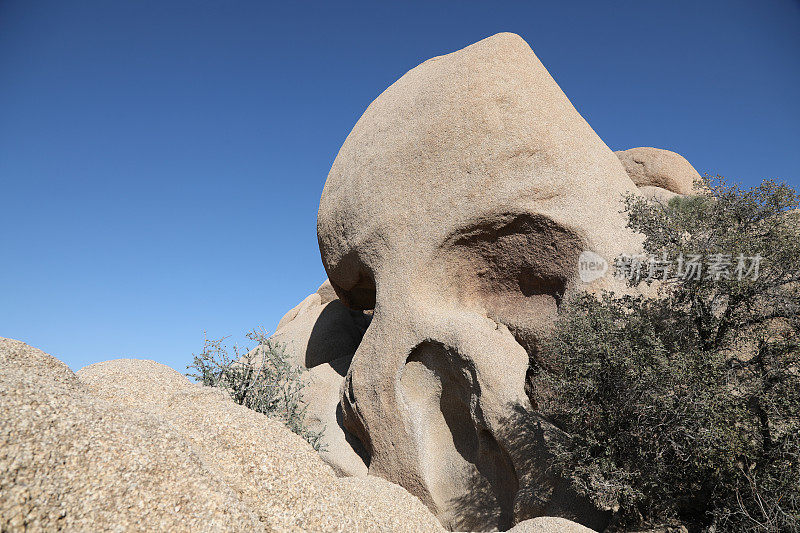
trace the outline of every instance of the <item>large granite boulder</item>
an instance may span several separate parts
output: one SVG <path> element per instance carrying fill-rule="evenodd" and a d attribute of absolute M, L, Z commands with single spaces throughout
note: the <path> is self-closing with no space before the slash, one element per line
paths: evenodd
<path fill-rule="evenodd" d="M 277 421 L 233 403 L 224 392 L 193 384 L 175 370 L 151 361 L 117 360 L 88 366 L 76 375 L 58 360 L 19 341 L 0 338 L 0 530 L 137 531 L 439 531 L 442 527 L 422 503 L 400 487 L 377 477 L 339 479 L 306 442 Z"/>
<path fill-rule="evenodd" d="M 374 310 L 372 321 L 349 364 L 340 399 L 343 426 L 365 449 L 369 473 L 402 485 L 428 505 L 447 528 L 458 530 L 505 529 L 525 519 L 544 515 L 563 516 L 599 528 L 606 516 L 573 494 L 563 481 L 551 476 L 543 442 L 557 433 L 534 409 L 536 392 L 526 385 L 530 360 L 539 357 L 537 343 L 571 290 L 611 288 L 609 276 L 582 283 L 577 265 L 583 251 L 608 262 L 619 254 L 638 252 L 641 241 L 627 230 L 621 199 L 638 191 L 619 160 L 578 113 L 527 44 L 515 34 L 498 34 L 454 53 L 428 60 L 405 74 L 370 104 L 341 147 L 325 183 L 318 214 L 318 237 L 322 259 L 331 284 L 342 303 L 354 310 Z"/>
<path fill-rule="evenodd" d="M 701 179 L 700 175 L 686 159 L 677 153 L 667 150 L 649 147 L 638 147 L 615 152 L 622 163 L 627 173 L 643 195 L 662 202 L 666 202 L 673 197 L 680 195 L 688 195 L 698 192 L 696 183 Z"/>
<path fill-rule="evenodd" d="M 98 397 L 139 412 L 148 412 L 165 421 L 192 444 L 197 453 L 263 522 L 280 531 L 346 531 L 359 530 L 382 531 L 436 531 L 441 527 L 420 501 L 398 486 L 376 477 L 339 479 L 305 441 L 285 428 L 282 423 L 233 403 L 223 391 L 190 383 L 184 376 L 166 366 L 154 362 L 128 359 L 111 361 L 88 366 L 77 373 L 81 382 Z"/>
<path fill-rule="evenodd" d="M 107 531 L 252 531 L 260 527 L 258 517 L 176 431 L 166 423 L 144 413 L 134 413 L 96 398 L 83 387 L 73 372 L 58 360 L 19 341 L 0 338 L 0 503 L 0 531 Z"/>

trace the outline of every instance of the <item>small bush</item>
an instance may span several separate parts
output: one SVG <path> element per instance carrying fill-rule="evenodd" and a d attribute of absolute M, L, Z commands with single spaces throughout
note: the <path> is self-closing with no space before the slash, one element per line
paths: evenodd
<path fill-rule="evenodd" d="M 282 420 L 287 427 L 310 443 L 314 449 L 319 451 L 322 446 L 322 433 L 309 430 L 305 425 L 306 405 L 301 397 L 305 384 L 302 379 L 305 368 L 291 364 L 282 346 L 271 341 L 264 330 L 253 330 L 245 336 L 257 344 L 253 349 L 241 350 L 235 344 L 230 354 L 224 342 L 226 338 L 217 340 L 205 339 L 203 350 L 199 355 L 194 355 L 194 363 L 186 368 L 197 370 L 197 374 L 188 374 L 203 385 L 221 388 L 227 392 L 236 403 L 263 414 Z"/>
<path fill-rule="evenodd" d="M 748 531 L 769 532 L 800 531 L 800 245 L 796 192 L 786 186 L 767 181 L 747 191 L 721 182 L 710 183 L 709 194 L 660 205 L 629 197 L 627 207 L 631 227 L 645 234 L 645 251 L 659 257 L 665 252 L 671 257 L 723 254 L 735 259 L 739 254 L 762 257 L 759 276 L 703 276 L 661 284 L 657 298 L 582 294 L 566 304 L 550 339 L 543 346 L 548 364 L 538 368 L 533 382 L 540 410 L 569 436 L 551 444 L 556 467 L 582 493 L 615 512 L 614 527 L 625 528 L 679 522 L 696 531 Z"/>

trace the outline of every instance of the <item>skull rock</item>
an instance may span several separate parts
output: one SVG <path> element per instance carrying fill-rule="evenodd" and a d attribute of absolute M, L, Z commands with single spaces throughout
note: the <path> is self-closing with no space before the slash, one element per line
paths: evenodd
<path fill-rule="evenodd" d="M 598 527 L 597 516 L 548 474 L 543 442 L 552 435 L 552 428 L 537 415 L 525 382 L 531 359 L 538 357 L 537 344 L 569 291 L 606 287 L 607 277 L 583 286 L 578 278 L 578 256 L 589 249 L 607 260 L 640 247 L 620 213 L 622 196 L 637 192 L 619 160 L 578 113 L 527 44 L 517 35 L 504 33 L 486 39 L 459 51 L 426 61 L 403 76 L 371 103 L 343 144 L 327 177 L 318 212 L 318 237 L 323 263 L 336 294 L 350 309 L 374 309 L 373 318 L 351 361 L 340 396 L 344 427 L 361 441 L 369 456 L 368 472 L 402 485 L 428 505 L 447 528 L 465 530 L 506 529 L 524 519 L 543 515 L 564 516 Z"/>

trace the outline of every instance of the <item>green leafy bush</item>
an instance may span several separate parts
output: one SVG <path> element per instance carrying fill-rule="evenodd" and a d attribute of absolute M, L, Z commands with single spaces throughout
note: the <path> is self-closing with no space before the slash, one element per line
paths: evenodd
<path fill-rule="evenodd" d="M 302 376 L 306 369 L 291 363 L 282 346 L 271 341 L 264 330 L 253 330 L 245 336 L 257 344 L 253 349 L 241 350 L 235 344 L 230 354 L 225 343 L 225 338 L 217 340 L 205 339 L 203 350 L 199 355 L 194 355 L 194 363 L 186 368 L 195 369 L 198 373 L 189 375 L 205 386 L 219 387 L 227 392 L 236 403 L 263 414 L 282 420 L 287 427 L 310 443 L 316 451 L 322 448 L 322 433 L 309 430 L 305 425 L 306 405 L 302 398 L 302 391 L 305 385 Z"/>
<path fill-rule="evenodd" d="M 556 468 L 598 504 L 615 511 L 612 526 L 621 529 L 679 522 L 696 531 L 800 531 L 800 226 L 797 213 L 798 195 L 790 187 L 769 181 L 746 191 L 721 180 L 708 181 L 708 194 L 689 198 L 675 198 L 666 206 L 631 197 L 626 200 L 630 227 L 645 235 L 645 252 L 656 256 L 683 257 L 719 254 L 731 257 L 731 275 L 739 255 L 762 257 L 758 276 L 710 275 L 660 282 L 657 297 L 582 294 L 566 303 L 552 335 L 543 347 L 548 363 L 535 369 L 534 385 L 539 409 L 569 437 L 551 444 Z"/>

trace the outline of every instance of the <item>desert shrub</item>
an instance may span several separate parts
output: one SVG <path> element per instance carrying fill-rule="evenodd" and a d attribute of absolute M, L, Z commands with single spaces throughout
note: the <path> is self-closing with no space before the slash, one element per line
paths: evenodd
<path fill-rule="evenodd" d="M 291 363 L 282 345 L 273 342 L 263 330 L 252 330 L 245 335 L 256 344 L 253 348 L 241 349 L 234 344 L 230 352 L 225 343 L 227 337 L 219 340 L 205 339 L 203 350 L 199 355 L 194 355 L 194 363 L 187 368 L 196 370 L 196 374 L 188 374 L 203 385 L 217 387 L 226 391 L 236 403 L 258 412 L 282 420 L 287 427 L 310 443 L 315 450 L 321 450 L 322 433 L 309 430 L 305 425 L 306 405 L 301 397 L 305 384 L 301 377 L 306 369 Z"/>
<path fill-rule="evenodd" d="M 543 345 L 548 364 L 535 369 L 534 385 L 540 410 L 568 436 L 551 444 L 555 468 L 600 505 L 614 510 L 614 527 L 623 528 L 677 522 L 695 530 L 780 532 L 800 530 L 800 360 L 798 311 L 800 307 L 800 231 L 797 214 L 798 196 L 790 187 L 768 181 L 750 190 L 728 185 L 721 180 L 709 180 L 706 195 L 673 199 L 666 206 L 631 197 L 625 201 L 630 227 L 645 235 L 645 252 L 657 257 L 686 258 L 697 255 L 730 261 L 728 270 L 659 282 L 658 297 L 580 294 L 566 303 L 550 338 Z M 759 272 L 740 277 L 735 271 L 738 256 L 760 256 Z M 633 277 L 631 285 L 653 281 Z"/>

